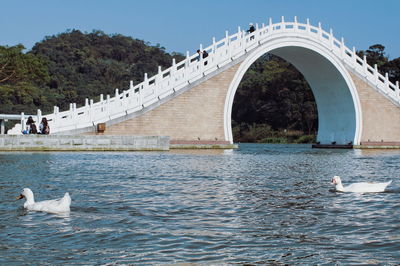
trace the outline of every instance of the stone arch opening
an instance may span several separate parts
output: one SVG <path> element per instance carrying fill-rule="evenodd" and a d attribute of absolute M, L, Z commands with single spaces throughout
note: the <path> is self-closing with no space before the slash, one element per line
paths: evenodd
<path fill-rule="evenodd" d="M 253 63 L 245 74 L 236 92 L 232 108 L 232 132 L 234 142 L 280 142 L 284 140 L 290 142 L 315 142 L 313 136 L 316 136 L 318 127 L 317 109 L 312 91 L 308 83 L 300 72 L 291 64 L 282 58 L 268 52 Z"/>
<path fill-rule="evenodd" d="M 224 120 L 225 138 L 233 143 L 231 116 L 233 100 L 238 86 L 245 73 L 252 64 L 260 57 L 266 53 L 270 53 L 282 58 L 290 63 L 300 71 L 312 89 L 317 107 L 318 119 L 318 130 L 317 141 L 323 144 L 346 144 L 350 143 L 357 144 L 359 143 L 361 128 L 361 115 L 359 99 L 353 81 L 344 65 L 329 50 L 312 40 L 288 37 L 288 38 L 278 38 L 261 46 L 247 56 L 241 64 L 234 77 L 229 87 L 225 105 Z"/>

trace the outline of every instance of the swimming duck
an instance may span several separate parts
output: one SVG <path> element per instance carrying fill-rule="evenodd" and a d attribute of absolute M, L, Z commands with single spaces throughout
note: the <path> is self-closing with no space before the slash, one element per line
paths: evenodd
<path fill-rule="evenodd" d="M 19 199 L 25 198 L 27 200 L 24 204 L 24 208 L 28 209 L 26 210 L 39 211 L 51 213 L 69 213 L 70 211 L 71 198 L 68 192 L 66 193 L 65 194 L 63 198 L 59 199 L 52 200 L 48 200 L 37 202 L 34 201 L 34 196 L 32 190 L 28 188 L 24 188 L 22 192 L 19 197 L 16 198 Z"/>
<path fill-rule="evenodd" d="M 336 186 L 335 187 L 336 191 L 343 192 L 352 192 L 361 193 L 380 192 L 384 192 L 386 188 L 392 181 L 381 183 L 374 183 L 366 182 L 354 183 L 348 186 L 344 187 L 343 186 L 341 180 L 339 176 L 334 176 L 332 180 L 332 184 Z"/>

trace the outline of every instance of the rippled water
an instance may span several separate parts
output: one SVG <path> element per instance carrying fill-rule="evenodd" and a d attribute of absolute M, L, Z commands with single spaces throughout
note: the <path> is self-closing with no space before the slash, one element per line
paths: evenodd
<path fill-rule="evenodd" d="M 305 145 L 259 145 L 244 144 L 236 151 L 194 151 L 98 153 L 0 153 L 0 264 L 116 264 L 157 264 L 190 263 L 221 264 L 247 263 L 278 264 L 396 264 L 400 262 L 400 188 L 399 181 L 400 151 L 336 150 L 317 150 Z M 69 191 L 72 198 L 71 214 L 67 217 L 35 212 L 27 212 L 21 207 L 24 202 L 15 200 L 23 187 L 31 187 L 37 200 L 56 198 Z M 341 175 L 344 183 L 363 181 L 394 181 L 386 193 L 358 194 L 332 193 L 330 182 L 333 175 Z"/>

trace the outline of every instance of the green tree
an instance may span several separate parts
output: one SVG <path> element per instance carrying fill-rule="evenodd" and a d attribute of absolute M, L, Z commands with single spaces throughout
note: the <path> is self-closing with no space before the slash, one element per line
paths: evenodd
<path fill-rule="evenodd" d="M 40 58 L 35 56 L 31 54 L 24 54 L 23 51 L 25 49 L 23 45 L 18 45 L 10 47 L 4 46 L 0 46 L 0 84 L 16 84 L 23 81 L 38 84 L 44 84 L 48 81 L 49 77 L 47 70 L 47 68 L 44 63 Z"/>
<path fill-rule="evenodd" d="M 23 54 L 24 46 L 20 45 L 10 47 L 6 46 L 0 46 L 0 113 L 34 112 L 43 106 L 47 106 L 53 95 L 46 96 L 46 93 L 44 88 L 49 79 L 47 67 L 41 58 L 31 54 Z"/>

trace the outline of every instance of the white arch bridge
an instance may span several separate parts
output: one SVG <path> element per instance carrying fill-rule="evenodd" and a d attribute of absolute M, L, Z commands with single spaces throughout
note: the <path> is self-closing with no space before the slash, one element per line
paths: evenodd
<path fill-rule="evenodd" d="M 144 81 L 136 86 L 131 83 L 130 88 L 121 92 L 116 90 L 114 97 L 100 95 L 100 102 L 87 99 L 84 106 L 77 108 L 75 103 L 70 104 L 70 110 L 60 112 L 58 107 L 54 107 L 54 113 L 46 115 L 53 134 L 100 134 L 97 130 L 98 123 L 105 123 L 107 129 L 101 134 L 110 135 L 169 135 L 172 142 L 212 142 L 233 143 L 231 124 L 231 115 L 233 100 L 238 86 L 243 76 L 252 63 L 266 53 L 272 53 L 290 62 L 302 73 L 312 89 L 317 105 L 319 124 L 317 140 L 322 144 L 338 144 L 373 145 L 379 143 L 379 145 L 400 145 L 400 96 L 399 83 L 394 84 L 389 81 L 388 75 L 381 75 L 376 66 L 369 66 L 365 58 L 357 56 L 355 48 L 349 49 L 345 44 L 343 38 L 339 40 L 333 36 L 332 29 L 328 32 L 322 29 L 321 24 L 316 26 L 296 21 L 286 22 L 283 17 L 280 22 L 257 25 L 255 32 L 248 34 L 239 28 L 237 32 L 231 35 L 226 32 L 225 37 L 217 42 L 214 37 L 211 46 L 199 48 L 208 52 L 209 57 L 197 59 L 197 54 L 187 54 L 186 59 L 178 63 L 173 60 L 171 67 L 165 70 L 159 69 L 158 74 L 150 78 L 145 74 Z M 27 115 L 21 114 L 21 123 L 11 130 L 8 134 L 20 134 Z M 39 110 L 36 121 L 40 121 L 42 115 Z"/>

